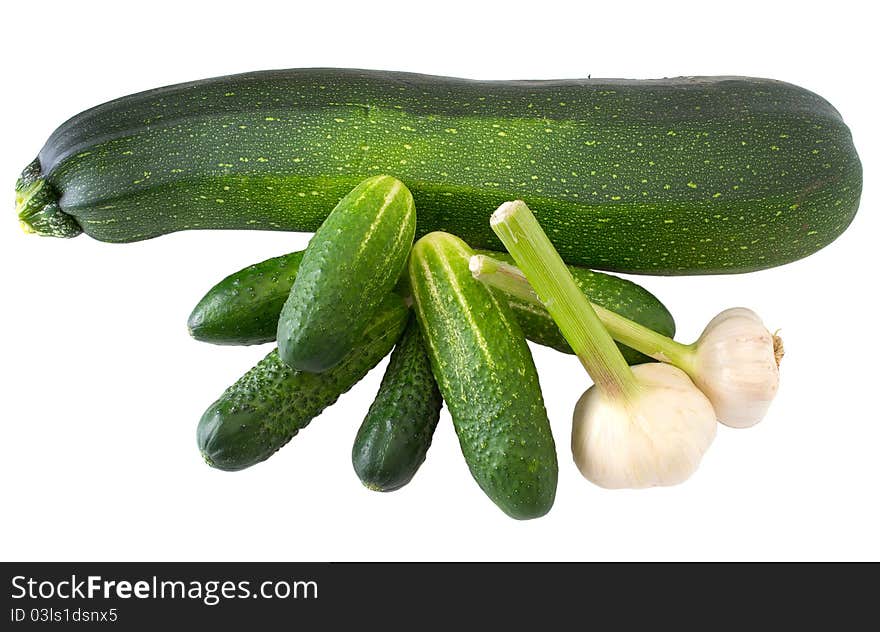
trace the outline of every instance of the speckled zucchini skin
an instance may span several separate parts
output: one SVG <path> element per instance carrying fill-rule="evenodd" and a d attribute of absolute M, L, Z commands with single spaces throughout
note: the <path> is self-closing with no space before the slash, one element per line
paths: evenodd
<path fill-rule="evenodd" d="M 281 308 L 289 293 L 296 275 L 300 253 L 292 253 L 255 264 L 227 277 L 208 292 L 194 309 L 189 321 L 190 332 L 199 340 L 219 344 L 255 344 L 274 340 Z M 595 302 L 670 337 L 675 335 L 675 325 L 672 315 L 654 295 L 632 281 L 574 266 L 568 266 L 581 288 Z M 536 309 L 527 303 L 508 296 L 508 300 L 518 323 L 528 339 L 567 353 L 571 350 L 555 323 L 546 311 Z M 649 357 L 619 344 L 628 363 L 635 364 L 652 361 Z M 513 263 L 512 258 L 506 253 L 483 250 L 479 252 Z M 402 295 L 409 294 L 407 275 L 403 275 L 396 291 Z"/>
<path fill-rule="evenodd" d="M 304 251 L 297 251 L 257 263 L 229 275 L 209 290 L 194 308 L 188 319 L 188 330 L 196 340 L 223 345 L 251 345 L 271 342 L 276 339 L 279 316 L 295 280 Z"/>
<path fill-rule="evenodd" d="M 675 323 L 672 315 L 655 296 L 642 287 L 628 280 L 593 271 L 577 266 L 568 266 L 577 285 L 591 301 L 671 338 L 675 336 Z M 555 322 L 546 310 L 537 308 L 532 304 L 508 295 L 507 299 L 517 321 L 529 340 L 569 354 L 573 352 Z M 629 364 L 634 365 L 655 360 L 618 342 L 618 347 Z M 510 254 L 491 251 L 477 251 L 494 258 L 515 264 Z"/>
<path fill-rule="evenodd" d="M 197 429 L 198 446 L 206 462 L 213 467 L 230 471 L 241 470 L 264 460 L 283 446 L 325 408 L 335 402 L 340 395 L 348 390 L 389 353 L 405 327 L 409 311 L 401 297 L 392 293 L 387 297 L 362 335 L 360 343 L 343 361 L 330 370 L 320 374 L 294 371 L 282 363 L 275 349 L 229 388 L 203 414 Z"/>
<path fill-rule="evenodd" d="M 279 355 L 283 362 L 294 369 L 320 373 L 333 367 L 354 348 L 377 307 L 395 285 L 404 269 L 416 229 L 416 212 L 411 194 L 404 184 L 391 176 L 375 176 L 360 183 L 339 202 L 312 238 L 304 253 L 294 282 L 278 320 L 277 342 Z"/>
<path fill-rule="evenodd" d="M 861 167 L 847 127 L 830 103 L 803 88 L 777 81 L 740 77 L 696 77 L 654 80 L 581 79 L 550 81 L 476 81 L 396 72 L 340 69 L 296 69 L 227 76 L 156 89 L 118 99 L 79 114 L 56 129 L 18 184 L 19 212 L 24 225 L 43 234 L 70 236 L 82 230 L 101 241 L 128 242 L 186 229 L 225 228 L 315 231 L 338 199 L 365 177 L 385 173 L 399 177 L 414 193 L 422 231 L 445 230 L 461 236 L 473 246 L 501 249 L 487 222 L 490 212 L 505 200 L 522 199 L 529 204 L 567 263 L 603 269 L 654 274 L 722 273 L 762 269 L 804 257 L 829 243 L 847 227 L 857 209 L 862 183 Z"/>
<path fill-rule="evenodd" d="M 392 354 L 377 395 L 359 429 L 352 448 L 352 462 L 356 473 L 365 486 L 376 491 L 394 491 L 409 483 L 425 459 L 440 415 L 443 401 L 432 372 L 429 358 L 414 314 Z"/>
<path fill-rule="evenodd" d="M 485 493 L 507 514 L 518 519 L 536 518 L 548 513 L 554 501 L 558 474 L 556 453 L 536 371 L 528 346 L 509 306 L 472 277 L 468 265 L 472 250 L 456 236 L 437 232 L 425 236 L 416 243 L 410 256 L 409 273 L 416 311 L 424 336 L 433 372 L 452 418 L 465 459 L 473 476 Z"/>

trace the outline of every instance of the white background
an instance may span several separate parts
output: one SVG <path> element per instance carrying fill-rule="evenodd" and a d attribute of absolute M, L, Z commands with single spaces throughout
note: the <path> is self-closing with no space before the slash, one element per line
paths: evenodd
<path fill-rule="evenodd" d="M 879 559 L 880 416 L 877 412 L 877 198 L 872 178 L 877 162 L 876 24 L 860 3 L 645 3 L 400 2 L 316 3 L 46 2 L 1 4 L 2 134 L 0 168 L 9 204 L 0 219 L 2 369 L 0 417 L 0 560 L 608 560 Z M 781 328 L 787 349 L 779 395 L 764 423 L 750 430 L 721 429 L 696 476 L 678 488 L 608 492 L 582 480 L 568 453 L 570 411 L 589 382 L 574 358 L 533 347 L 561 460 L 556 506 L 546 518 L 527 522 L 511 521 L 486 498 L 469 475 L 445 410 L 424 467 L 404 490 L 382 495 L 363 489 L 350 465 L 351 441 L 382 376 L 378 368 L 269 461 L 237 474 L 214 471 L 202 462 L 195 445 L 195 426 L 203 409 L 269 348 L 220 348 L 189 339 L 184 323 L 193 304 L 215 281 L 249 263 L 306 246 L 307 234 L 193 231 L 128 245 L 105 245 L 84 236 L 68 241 L 23 235 L 13 214 L 13 182 L 56 126 L 79 111 L 118 96 L 176 82 L 256 69 L 312 66 L 382 68 L 475 78 L 654 77 L 682 75 L 742 74 L 783 79 L 818 92 L 838 107 L 852 130 L 866 173 L 861 209 L 850 229 L 831 246 L 801 262 L 745 276 L 637 279 L 664 300 L 676 317 L 681 339 L 694 339 L 711 316 L 728 305 L 756 308 L 770 328 Z"/>

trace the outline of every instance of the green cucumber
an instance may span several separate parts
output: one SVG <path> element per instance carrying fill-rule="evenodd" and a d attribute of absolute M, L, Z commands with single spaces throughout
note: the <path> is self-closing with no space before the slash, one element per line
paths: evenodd
<path fill-rule="evenodd" d="M 209 290 L 192 311 L 188 320 L 188 330 L 195 340 L 224 345 L 253 345 L 275 341 L 280 313 L 296 277 L 304 251 L 297 251 L 251 265 L 225 278 Z"/>
<path fill-rule="evenodd" d="M 437 232 L 423 237 L 413 247 L 409 262 L 409 274 L 416 312 L 423 332 L 433 372 L 452 418 L 465 459 L 474 478 L 486 494 L 507 514 L 518 519 L 537 518 L 547 513 L 554 502 L 558 473 L 555 448 L 535 367 L 527 344 L 509 306 L 472 277 L 468 261 L 473 251 L 457 237 Z"/>
<path fill-rule="evenodd" d="M 671 314 L 655 296 L 642 287 L 628 280 L 592 271 L 586 268 L 568 265 L 569 269 L 579 288 L 591 301 L 671 338 L 675 335 L 675 323 Z M 546 310 L 537 309 L 527 301 L 508 295 L 507 299 L 517 321 L 529 340 L 568 354 L 574 353 L 555 322 Z M 634 365 L 655 360 L 625 345 L 618 343 L 618 347 L 629 364 Z M 490 251 L 477 252 L 514 264 L 514 260 L 509 254 Z"/>
<path fill-rule="evenodd" d="M 358 431 L 352 449 L 352 464 L 364 486 L 376 491 L 391 491 L 401 488 L 409 482 L 424 461 L 439 419 L 443 401 L 432 372 L 417 321 L 413 316 L 392 354 L 377 395 Z"/>
<path fill-rule="evenodd" d="M 374 312 L 400 278 L 415 234 L 416 214 L 412 196 L 404 184 L 390 176 L 375 176 L 364 181 L 342 198 L 312 238 L 302 257 L 294 282 L 277 323 L 278 352 L 283 362 L 294 369 L 312 372 L 327 371 L 343 359 L 354 347 Z"/>
<path fill-rule="evenodd" d="M 503 201 L 522 198 L 533 209 L 566 262 L 594 268 L 652 274 L 726 273 L 761 269 L 793 261 L 826 246 L 846 228 L 857 211 L 863 172 L 848 128 L 830 103 L 803 88 L 778 81 L 740 77 L 691 77 L 655 80 L 474 81 L 396 72 L 336 69 L 296 69 L 227 76 L 156 89 L 111 101 L 73 117 L 55 131 L 17 184 L 17 207 L 24 227 L 45 235 L 72 236 L 81 230 L 102 241 L 129 242 L 186 229 L 316 230 L 338 199 L 365 177 L 387 172 L 403 181 L 413 191 L 422 232 L 445 229 L 475 246 L 501 250 L 487 217 Z"/>
<path fill-rule="evenodd" d="M 189 330 L 196 339 L 216 344 L 255 344 L 274 340 L 279 312 L 292 287 L 301 256 L 300 252 L 269 259 L 232 274 L 213 287 L 199 302 L 189 318 Z M 569 266 L 575 279 L 592 301 L 669 337 L 674 337 L 675 325 L 672 315 L 656 297 L 640 286 L 628 280 L 574 266 Z M 547 311 L 538 310 L 514 297 L 507 297 L 521 328 L 529 340 L 568 353 L 572 351 Z M 650 358 L 627 347 L 619 345 L 629 364 L 648 362 Z M 499 259 L 512 262 L 508 254 L 491 251 L 477 251 Z M 402 286 L 407 279 L 404 274 L 396 292 L 408 294 Z"/>
<path fill-rule="evenodd" d="M 343 361 L 324 373 L 316 374 L 293 370 L 282 363 L 276 348 L 227 390 L 204 413 L 198 425 L 197 436 L 198 446 L 206 462 L 213 467 L 229 471 L 241 470 L 265 460 L 283 446 L 325 408 L 334 403 L 341 394 L 347 391 L 384 357 L 389 353 L 405 327 L 410 312 L 403 299 L 394 293 L 386 297 L 363 333 L 360 342 Z"/>

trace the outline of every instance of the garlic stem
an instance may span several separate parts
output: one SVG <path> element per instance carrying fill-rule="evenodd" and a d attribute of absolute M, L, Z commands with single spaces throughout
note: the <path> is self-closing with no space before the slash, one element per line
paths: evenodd
<path fill-rule="evenodd" d="M 779 375 L 778 367 L 783 351 L 781 338 L 766 329 L 757 314 L 745 308 L 726 309 L 710 321 L 697 341 L 691 344 L 682 344 L 600 306 L 593 305 L 594 312 L 613 339 L 653 358 L 677 367 L 684 371 L 709 398 L 720 422 L 732 427 L 743 428 L 756 424 L 763 418 L 778 389 Z M 470 268 L 475 278 L 510 295 L 539 307 L 546 307 L 535 293 L 522 271 L 515 267 L 487 256 L 479 255 L 472 257 Z"/>
<path fill-rule="evenodd" d="M 491 216 L 490 225 L 525 275 L 541 302 L 556 322 L 567 341 L 595 383 L 606 396 L 628 398 L 639 389 L 633 374 L 613 340 L 600 321 L 590 302 L 580 290 L 558 253 L 526 204 L 520 200 L 502 204 Z"/>
<path fill-rule="evenodd" d="M 688 373 L 692 372 L 694 345 L 687 345 L 676 341 L 653 330 L 603 307 L 594 305 L 597 314 L 603 324 L 608 330 L 613 339 L 659 361 L 675 365 Z"/>
<path fill-rule="evenodd" d="M 486 255 L 472 255 L 469 262 L 469 268 L 474 278 L 509 295 L 542 308 L 545 306 L 539 298 L 521 270 L 515 266 Z"/>
<path fill-rule="evenodd" d="M 656 332 L 647 327 L 594 303 L 590 303 L 598 318 L 613 339 L 657 360 L 675 365 L 691 374 L 693 366 L 694 345 L 683 344 Z M 519 299 L 541 307 L 545 307 L 522 271 L 515 266 L 485 255 L 475 255 L 471 258 L 470 269 L 474 277 L 484 283 Z"/>

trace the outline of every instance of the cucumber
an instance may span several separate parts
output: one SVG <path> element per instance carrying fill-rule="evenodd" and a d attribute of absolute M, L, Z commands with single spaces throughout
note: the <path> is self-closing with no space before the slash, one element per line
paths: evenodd
<path fill-rule="evenodd" d="M 417 322 L 413 316 L 392 354 L 377 395 L 358 431 L 352 449 L 352 462 L 357 475 L 365 486 L 374 491 L 392 491 L 401 488 L 410 481 L 426 458 L 439 417 L 443 401 L 432 373 L 429 360 Z"/>
<path fill-rule="evenodd" d="M 527 344 L 509 306 L 472 277 L 468 263 L 473 251 L 457 237 L 437 231 L 424 237 L 413 246 L 409 262 L 409 274 L 417 316 L 423 332 L 433 372 L 451 415 L 463 454 L 473 476 L 485 493 L 507 514 L 518 519 L 537 518 L 547 513 L 554 502 L 558 473 L 555 448 L 535 367 Z"/>
<path fill-rule="evenodd" d="M 391 293 L 386 298 L 363 333 L 360 342 L 343 361 L 325 373 L 315 374 L 293 370 L 282 363 L 276 348 L 228 389 L 204 413 L 198 425 L 197 444 L 207 464 L 222 470 L 235 471 L 249 467 L 266 459 L 282 447 L 324 409 L 355 384 L 391 350 L 406 325 L 409 310 L 400 296 Z"/>
<path fill-rule="evenodd" d="M 253 345 L 275 341 L 280 313 L 296 277 L 304 251 L 297 251 L 254 264 L 228 276 L 211 288 L 192 310 L 187 323 L 189 332 L 196 340 L 223 345 Z"/>
<path fill-rule="evenodd" d="M 402 180 L 413 191 L 422 232 L 446 229 L 476 246 L 501 250 L 487 217 L 503 201 L 522 198 L 531 207 L 567 263 L 603 269 L 654 274 L 726 273 L 762 269 L 798 259 L 827 245 L 847 227 L 857 210 L 862 184 L 861 166 L 848 128 L 829 102 L 802 88 L 778 81 L 740 77 L 694 77 L 654 80 L 475 81 L 395 72 L 336 69 L 299 69 L 228 76 L 165 87 L 117 99 L 77 115 L 56 130 L 18 182 L 17 203 L 23 226 L 40 234 L 71 236 L 82 230 L 101 241 L 129 242 L 185 229 L 316 230 L 338 199 L 365 177 L 386 172 Z"/>
<path fill-rule="evenodd" d="M 642 287 L 628 280 L 592 271 L 584 267 L 568 266 L 579 289 L 595 303 L 613 311 L 671 338 L 675 335 L 675 323 L 671 314 L 655 296 Z M 529 340 L 568 354 L 574 354 L 549 312 L 508 294 L 507 299 L 517 321 Z M 619 342 L 618 347 L 629 364 L 634 365 L 655 360 Z M 515 265 L 514 259 L 508 254 L 490 251 L 477 251 Z"/>
<path fill-rule="evenodd" d="M 255 344 L 274 340 L 280 311 L 296 276 L 300 253 L 291 253 L 252 265 L 223 279 L 201 299 L 189 317 L 189 330 L 197 340 L 218 344 Z M 632 281 L 574 266 L 568 266 L 577 282 L 592 301 L 670 337 L 675 335 L 675 325 L 672 315 L 654 295 Z M 508 300 L 518 323 L 529 340 L 570 354 L 570 348 L 549 314 L 509 295 Z M 622 345 L 618 345 L 629 363 L 636 364 L 651 361 L 649 357 Z M 509 254 L 492 251 L 477 251 L 511 263 Z M 404 296 L 410 294 L 403 275 L 395 291 Z"/>
<path fill-rule="evenodd" d="M 390 176 L 375 176 L 360 183 L 339 202 L 312 238 L 304 253 L 290 293 L 281 311 L 277 326 L 278 353 L 283 362 L 294 369 L 320 373 L 333 367 L 353 349 L 376 309 L 396 284 L 404 268 L 415 235 L 416 217 L 412 196 L 404 184 Z"/>

